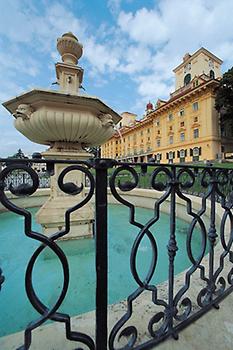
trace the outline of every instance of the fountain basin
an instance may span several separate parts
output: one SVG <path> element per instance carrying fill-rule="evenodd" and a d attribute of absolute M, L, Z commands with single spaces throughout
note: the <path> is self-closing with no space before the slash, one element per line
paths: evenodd
<path fill-rule="evenodd" d="M 112 136 L 114 132 L 113 126 L 121 119 L 118 114 L 96 97 L 77 95 L 79 94 L 71 94 L 58 91 L 34 90 L 20 95 L 4 103 L 4 107 L 16 118 L 14 122 L 16 129 L 33 142 L 50 146 L 54 144 L 57 148 L 61 143 L 61 148 L 76 148 L 81 145 L 88 146 L 102 144 Z"/>

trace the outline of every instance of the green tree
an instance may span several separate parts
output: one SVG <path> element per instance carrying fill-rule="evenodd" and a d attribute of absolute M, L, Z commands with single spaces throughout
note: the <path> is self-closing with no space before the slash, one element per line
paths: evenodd
<path fill-rule="evenodd" d="M 21 149 L 17 149 L 19 150 L 14 154 L 11 156 L 6 157 L 10 160 L 11 159 L 16 159 L 14 158 L 21 159 L 28 159 L 28 157 L 24 155 L 23 151 Z M 7 166 L 11 164 L 11 162 L 6 161 L 6 162 L 7 163 L 3 164 Z M 24 163 L 27 164 L 29 167 L 30 165 L 30 163 Z"/>
<path fill-rule="evenodd" d="M 221 122 L 222 121 L 233 118 L 233 67 L 224 73 L 219 85 L 216 96 L 215 105 L 216 110 L 220 113 Z"/>
<path fill-rule="evenodd" d="M 28 159 L 28 157 L 26 157 L 21 149 L 17 149 L 19 150 L 11 157 L 13 158 L 24 159 Z"/>

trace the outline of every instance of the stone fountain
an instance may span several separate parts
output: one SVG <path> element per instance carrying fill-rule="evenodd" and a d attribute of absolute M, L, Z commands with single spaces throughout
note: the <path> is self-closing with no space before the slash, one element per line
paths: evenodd
<path fill-rule="evenodd" d="M 68 160 L 74 160 L 85 161 L 92 156 L 83 149 L 89 146 L 100 145 L 108 140 L 114 134 L 114 126 L 121 118 L 117 113 L 96 97 L 87 96 L 79 93 L 83 78 L 83 69 L 76 65 L 83 52 L 83 46 L 74 35 L 70 32 L 57 39 L 57 48 L 62 58 L 62 62 L 56 63 L 56 73 L 59 90 L 48 90 L 34 89 L 18 96 L 2 104 L 14 117 L 14 124 L 17 130 L 33 142 L 50 146 L 42 155 L 45 159 Z M 64 215 L 66 210 L 79 202 L 84 195 L 84 191 L 74 196 L 66 195 L 58 188 L 57 181 L 59 175 L 68 164 L 55 164 L 54 174 L 51 178 L 51 190 L 50 197 L 40 209 L 36 216 L 37 221 L 42 225 L 44 234 L 49 235 L 64 227 Z M 64 239 L 74 239 L 82 237 L 89 237 L 93 235 L 92 229 L 94 218 L 93 206 L 89 203 L 71 215 L 71 229 Z M 65 181 L 73 182 L 78 186 L 85 183 L 84 174 L 77 171 L 73 171 L 65 176 Z"/>

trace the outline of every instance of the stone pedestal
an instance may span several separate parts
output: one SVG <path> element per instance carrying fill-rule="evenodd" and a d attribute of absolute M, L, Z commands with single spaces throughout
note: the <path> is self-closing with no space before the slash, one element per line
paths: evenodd
<path fill-rule="evenodd" d="M 74 195 L 69 195 L 60 190 L 58 186 L 58 178 L 63 169 L 67 168 L 70 164 L 58 164 L 54 164 L 54 175 L 51 176 L 51 193 L 49 198 L 36 214 L 36 219 L 38 223 L 42 225 L 44 234 L 48 236 L 64 228 L 66 210 L 76 205 L 84 199 L 85 195 L 85 190 L 83 189 L 80 194 Z M 70 232 L 60 239 L 66 240 L 71 239 L 87 238 L 93 236 L 94 210 L 92 203 L 88 203 L 72 213 L 70 219 Z M 69 160 L 75 160 L 84 161 L 92 157 L 89 153 L 82 151 L 75 151 L 64 150 L 60 151 L 51 149 L 43 153 L 44 159 Z M 79 187 L 83 184 L 85 187 L 85 174 L 77 170 L 74 170 L 65 175 L 64 183 L 70 182 L 73 183 Z"/>

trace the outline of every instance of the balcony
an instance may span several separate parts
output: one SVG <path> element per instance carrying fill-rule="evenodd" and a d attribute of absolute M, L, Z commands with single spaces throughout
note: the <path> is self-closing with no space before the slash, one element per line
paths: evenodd
<path fill-rule="evenodd" d="M 24 335 L 20 334 L 12 338 L 0 339 L 0 348 L 6 350 L 11 348 L 26 349 L 33 349 L 36 342 L 39 349 L 60 349 L 54 345 L 59 338 L 61 350 L 66 349 L 63 345 L 66 337 L 67 349 L 113 350 L 121 348 L 126 350 L 155 348 L 159 343 L 169 338 L 179 339 L 182 344 L 183 328 L 192 329 L 203 317 L 202 328 L 188 340 L 200 344 L 200 333 L 214 318 L 215 326 L 205 339 L 213 338 L 224 322 L 222 307 L 211 318 L 211 309 L 218 309 L 221 301 L 226 298 L 223 304 L 233 298 L 229 295 L 233 290 L 233 232 L 231 227 L 233 202 L 233 178 L 232 169 L 225 169 L 211 166 L 160 164 L 144 163 L 140 166 L 136 163 L 127 164 L 110 159 L 97 159 L 81 162 L 69 160 L 37 160 L 47 164 L 46 183 L 29 164 L 36 160 L 0 159 L 1 163 L 8 163 L 0 172 L 0 200 L 2 207 L 20 217 L 23 224 L 24 237 L 17 249 L 22 249 L 26 241 L 37 243 L 28 261 L 25 276 L 20 276 L 25 282 L 28 299 L 35 313 L 26 327 Z M 70 280 L 76 269 L 69 269 L 69 259 L 60 239 L 69 233 L 72 214 L 82 212 L 82 207 L 91 202 L 95 203 L 94 235 L 93 239 L 95 256 L 93 270 L 81 269 L 86 279 L 92 270 L 96 278 L 96 293 L 94 289 L 96 304 L 95 312 L 75 317 L 71 323 L 70 315 L 59 308 L 68 299 L 68 287 L 74 287 Z M 126 261 L 130 261 L 130 268 L 124 269 L 113 289 L 118 286 L 121 291 L 123 275 L 129 270 L 132 281 L 129 294 L 119 303 L 108 307 L 108 289 L 112 286 L 108 264 L 112 251 L 108 249 L 112 237 L 110 233 L 111 228 L 107 213 L 111 202 L 118 202 L 127 215 L 126 237 L 133 240 Z M 53 182 L 53 168 L 58 162 L 67 165 L 58 178 L 57 188 L 61 197 L 61 206 L 66 198 L 71 197 L 77 200 L 76 205 L 66 211 L 63 219 L 65 226 L 47 237 L 31 227 L 32 215 L 27 206 L 34 203 L 44 190 L 49 191 L 49 173 Z M 57 299 L 53 297 L 54 283 L 51 272 L 51 258 L 46 261 L 47 265 L 42 279 L 37 280 L 36 289 L 33 283 L 37 275 L 37 258 L 42 258 L 45 248 L 53 253 L 61 266 L 61 276 L 60 289 Z M 9 262 L 2 254 L 0 274 L 0 299 L 5 297 L 8 283 L 15 283 L 11 291 L 15 292 L 18 287 L 16 281 L 10 279 L 7 270 Z M 43 297 L 36 293 L 38 286 L 44 283 L 47 274 L 51 279 L 47 287 L 51 294 L 51 304 L 45 305 Z M 164 245 L 165 253 L 161 253 L 162 246 L 158 238 L 158 226 L 165 209 L 167 224 L 162 233 L 167 235 Z M 85 175 L 86 183 L 67 182 L 65 176 L 74 171 Z M 150 218 L 143 222 L 136 214 L 140 206 L 150 209 Z M 187 268 L 181 270 L 177 263 L 180 253 L 184 253 L 187 261 Z M 158 268 L 161 263 L 166 274 L 165 280 L 157 279 Z M 1 306 L 2 318 L 4 323 L 10 303 Z M 120 260 L 111 266 L 116 275 L 124 261 Z M 73 299 L 73 305 L 81 301 L 87 290 L 83 290 L 83 294 L 77 294 Z M 177 230 L 178 220 L 185 219 L 187 229 Z M 8 245 L 2 240 L 1 245 L 12 249 L 15 243 L 9 235 Z M 140 253 L 149 263 L 143 267 L 139 264 Z M 121 250 L 119 235 L 114 244 L 117 250 Z M 222 322 L 218 329 L 215 322 L 222 314 Z M 54 322 L 43 329 L 43 324 L 49 320 Z M 232 310 L 229 306 L 226 310 L 230 315 Z M 78 240 L 79 245 L 88 240 Z M 14 225 L 13 230 L 17 232 L 19 228 Z M 184 238 L 182 245 L 179 236 Z M 13 254 L 10 259 L 17 259 Z"/>
<path fill-rule="evenodd" d="M 172 99 L 176 97 L 185 93 L 186 92 L 190 91 L 192 88 L 192 83 L 190 83 L 178 89 L 172 93 L 170 95 L 170 99 Z"/>

